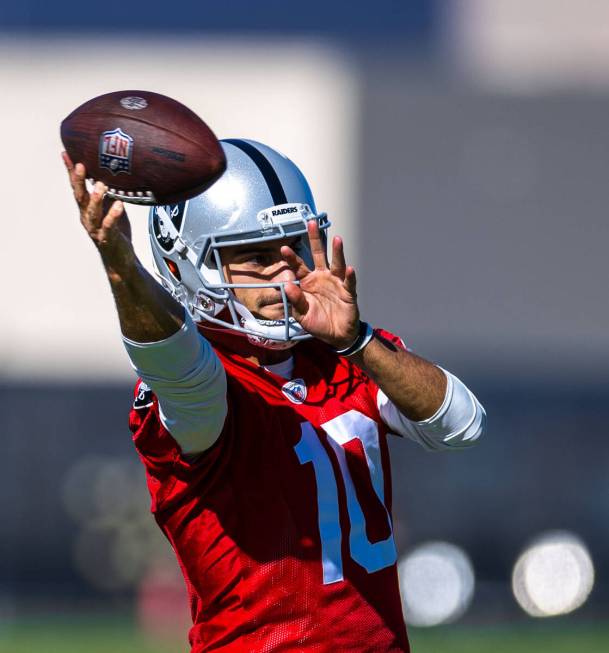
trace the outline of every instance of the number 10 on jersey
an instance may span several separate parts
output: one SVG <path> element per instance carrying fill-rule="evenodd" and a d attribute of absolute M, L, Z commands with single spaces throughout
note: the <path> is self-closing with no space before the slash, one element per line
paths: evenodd
<path fill-rule="evenodd" d="M 356 410 L 351 410 L 321 425 L 337 458 L 345 489 L 350 527 L 349 546 L 351 558 L 370 573 L 374 572 L 394 564 L 397 558 L 390 517 L 384 501 L 384 480 L 377 424 L 370 418 Z M 323 576 L 324 585 L 343 580 L 342 539 L 337 484 L 332 463 L 313 426 L 308 422 L 302 422 L 301 427 L 301 439 L 294 448 L 301 464 L 311 463 L 314 469 L 317 488 L 318 520 L 321 545 Z M 356 493 L 354 483 L 347 464 L 346 450 L 342 446 L 354 439 L 358 439 L 362 444 L 374 491 L 385 511 L 390 534 L 386 539 L 371 543 L 366 532 L 366 519 Z"/>

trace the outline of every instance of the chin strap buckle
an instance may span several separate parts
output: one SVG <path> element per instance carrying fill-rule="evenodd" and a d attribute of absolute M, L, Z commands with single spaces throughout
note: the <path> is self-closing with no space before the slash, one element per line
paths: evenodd
<path fill-rule="evenodd" d="M 175 250 L 181 258 L 186 259 L 188 251 L 188 247 L 181 238 L 182 237 L 177 237 L 174 243 L 174 248 Z"/>

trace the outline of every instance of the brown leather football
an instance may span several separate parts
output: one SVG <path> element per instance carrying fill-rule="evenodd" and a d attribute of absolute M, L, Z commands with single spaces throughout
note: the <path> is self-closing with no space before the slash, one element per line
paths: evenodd
<path fill-rule="evenodd" d="M 109 188 L 108 194 L 124 201 L 141 204 L 171 204 L 191 198 L 209 188 L 225 171 L 226 160 L 220 143 L 208 126 L 192 111 L 182 104 L 166 96 L 148 91 L 126 90 L 101 95 L 84 103 L 67 116 L 61 123 L 61 136 L 65 149 L 74 163 L 80 162 L 84 164 L 89 179 L 103 181 Z"/>

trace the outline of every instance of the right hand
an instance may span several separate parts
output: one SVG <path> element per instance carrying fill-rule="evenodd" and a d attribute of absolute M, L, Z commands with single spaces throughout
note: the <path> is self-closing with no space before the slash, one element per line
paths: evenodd
<path fill-rule="evenodd" d="M 116 270 L 133 265 L 136 261 L 135 253 L 132 246 L 130 225 L 122 201 L 112 201 L 105 196 L 107 188 L 102 182 L 96 182 L 91 193 L 88 192 L 85 181 L 86 177 L 86 170 L 82 163 L 73 164 L 68 154 L 63 152 L 62 157 L 68 173 L 75 200 L 79 208 L 81 223 L 100 252 L 105 263 Z"/>

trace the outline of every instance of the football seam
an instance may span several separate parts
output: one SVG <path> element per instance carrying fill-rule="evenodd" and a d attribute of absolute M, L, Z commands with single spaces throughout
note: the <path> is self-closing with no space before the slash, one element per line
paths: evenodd
<path fill-rule="evenodd" d="M 139 117 L 137 118 L 129 116 L 125 116 L 124 114 L 106 113 L 80 112 L 78 116 L 109 116 L 131 120 L 142 123 L 155 128 L 160 128 L 160 126 L 152 122 L 150 122 Z M 171 129 L 165 128 L 161 128 L 168 133 L 183 139 L 188 142 L 200 148 L 202 143 L 200 143 Z M 218 140 L 215 135 L 199 117 L 199 119 L 209 130 L 212 136 Z M 202 148 L 209 156 L 212 153 L 206 148 L 202 147 Z"/>

